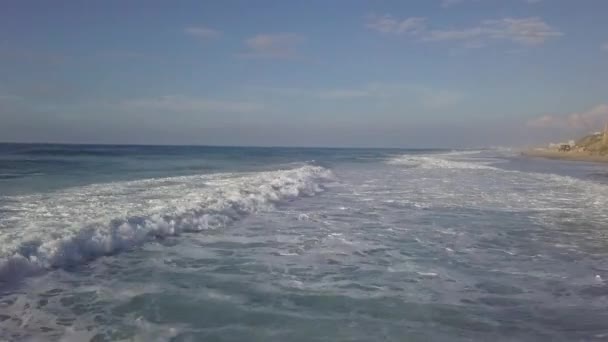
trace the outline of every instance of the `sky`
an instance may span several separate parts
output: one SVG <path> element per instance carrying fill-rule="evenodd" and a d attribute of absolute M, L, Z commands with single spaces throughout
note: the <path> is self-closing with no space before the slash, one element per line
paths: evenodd
<path fill-rule="evenodd" d="M 450 147 L 513 146 L 562 141 L 602 129 L 608 116 L 608 0 L 452 0 L 370 1 L 348 0 L 270 1 L 265 0 L 181 1 L 132 0 L 78 1 L 3 0 L 0 6 L 0 142 L 55 142 L 72 143 L 383 147 Z"/>

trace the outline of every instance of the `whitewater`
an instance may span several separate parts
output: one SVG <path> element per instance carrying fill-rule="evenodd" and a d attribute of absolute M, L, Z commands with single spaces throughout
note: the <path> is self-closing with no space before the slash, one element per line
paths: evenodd
<path fill-rule="evenodd" d="M 0 341 L 281 341 L 289 339 L 299 341 L 486 341 L 601 341 L 608 338 L 608 211 L 608 172 L 605 165 L 525 158 L 510 150 L 294 149 L 286 148 L 37 145 L 0 145 Z"/>
<path fill-rule="evenodd" d="M 320 167 L 304 166 L 295 169 L 251 174 L 229 174 L 184 176 L 116 183 L 98 184 L 60 191 L 51 195 L 41 194 L 13 197 L 4 208 L 5 214 L 0 220 L 0 279 L 15 278 L 25 273 L 83 262 L 94 257 L 113 253 L 132 247 L 152 238 L 160 238 L 185 232 L 192 232 L 223 227 L 242 216 L 261 210 L 278 201 L 305 195 L 312 195 L 321 191 L 320 181 L 331 178 L 331 172 Z"/>

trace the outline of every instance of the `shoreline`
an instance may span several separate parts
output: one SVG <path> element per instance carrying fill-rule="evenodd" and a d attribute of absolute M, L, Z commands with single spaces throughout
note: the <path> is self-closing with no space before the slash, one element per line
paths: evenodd
<path fill-rule="evenodd" d="M 525 150 L 520 152 L 520 155 L 528 157 L 550 159 L 558 160 L 579 161 L 585 162 L 608 163 L 608 155 L 600 155 L 592 154 L 588 152 L 579 152 L 575 151 L 563 152 L 553 150 L 543 149 L 533 149 L 531 150 Z"/>

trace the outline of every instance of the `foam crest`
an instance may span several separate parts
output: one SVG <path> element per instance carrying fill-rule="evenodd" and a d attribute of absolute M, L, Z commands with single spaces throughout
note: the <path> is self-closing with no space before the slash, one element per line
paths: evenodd
<path fill-rule="evenodd" d="M 318 166 L 307 165 L 295 169 L 242 174 L 222 174 L 189 176 L 92 185 L 54 193 L 6 198 L 5 214 L 0 221 L 0 280 L 10 279 L 46 269 L 81 263 L 99 256 L 112 254 L 132 247 L 154 238 L 176 235 L 185 232 L 194 232 L 222 227 L 249 214 L 270 208 L 278 202 L 301 196 L 313 195 L 323 190 L 322 184 L 333 177 L 331 171 Z"/>
<path fill-rule="evenodd" d="M 479 169 L 494 170 L 497 168 L 478 162 L 474 162 L 451 160 L 447 157 L 452 154 L 444 154 L 445 157 L 436 156 L 418 156 L 406 155 L 393 157 L 387 161 L 388 164 L 397 165 L 401 165 L 426 169 Z M 455 155 L 461 155 L 459 154 L 454 154 Z"/>

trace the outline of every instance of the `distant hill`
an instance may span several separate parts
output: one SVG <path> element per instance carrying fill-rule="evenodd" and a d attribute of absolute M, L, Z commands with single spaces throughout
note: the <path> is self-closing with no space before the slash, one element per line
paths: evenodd
<path fill-rule="evenodd" d="M 590 152 L 594 154 L 604 155 L 608 154 L 608 145 L 603 144 L 603 134 L 591 134 L 593 135 L 588 135 L 575 142 L 575 149 L 580 150 L 586 151 Z"/>

